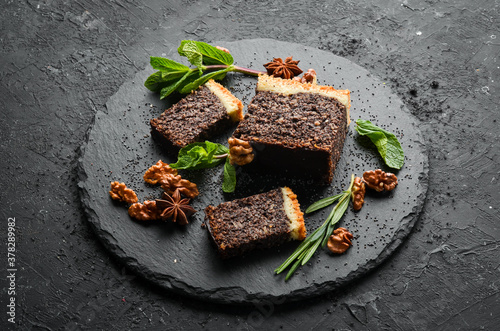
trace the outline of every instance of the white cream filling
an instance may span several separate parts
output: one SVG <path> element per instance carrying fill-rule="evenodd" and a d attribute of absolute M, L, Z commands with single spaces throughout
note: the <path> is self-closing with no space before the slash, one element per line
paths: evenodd
<path fill-rule="evenodd" d="M 228 114 L 232 119 L 235 122 L 240 120 L 239 115 L 239 105 L 237 101 L 233 98 L 229 97 L 224 91 L 219 88 L 214 84 L 210 84 L 210 82 L 209 82 L 204 85 L 207 86 L 211 92 L 217 96 L 225 108 Z"/>
<path fill-rule="evenodd" d="M 291 239 L 295 240 L 299 240 L 299 230 L 301 227 L 301 222 L 299 222 L 292 199 L 288 196 L 292 193 L 290 189 L 286 187 L 281 187 L 284 202 L 283 205 L 286 214 L 290 222 L 289 225 Z"/>
<path fill-rule="evenodd" d="M 288 95 L 300 93 L 311 93 L 321 95 L 327 97 L 336 99 L 348 108 L 350 107 L 349 90 L 337 90 L 330 86 L 323 86 L 315 84 L 305 84 L 290 80 L 284 80 L 268 76 L 261 75 L 259 78 L 257 86 L 257 91 L 268 91 Z"/>

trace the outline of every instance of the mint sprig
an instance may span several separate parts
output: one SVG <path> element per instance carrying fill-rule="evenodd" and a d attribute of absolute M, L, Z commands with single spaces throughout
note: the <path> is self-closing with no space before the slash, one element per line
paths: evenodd
<path fill-rule="evenodd" d="M 230 193 L 234 192 L 236 185 L 236 171 L 233 165 L 229 161 L 228 155 L 229 149 L 225 146 L 221 144 L 206 141 L 204 142 L 198 142 L 190 144 L 182 148 L 179 152 L 177 162 L 170 164 L 170 167 L 177 169 L 194 170 L 212 168 L 224 163 L 224 171 L 222 188 L 225 193 Z"/>
<path fill-rule="evenodd" d="M 309 213 L 325 207 L 333 203 L 338 200 L 337 204 L 332 210 L 323 224 L 305 239 L 282 265 L 275 269 L 275 273 L 279 274 L 289 267 L 290 268 L 284 280 L 287 281 L 299 267 L 307 263 L 319 247 L 324 247 L 333 232 L 336 223 L 341 219 L 348 207 L 352 191 L 354 180 L 354 175 L 351 175 L 351 181 L 348 189 L 340 194 L 320 200 L 307 208 L 306 213 Z"/>
<path fill-rule="evenodd" d="M 222 80 L 228 72 L 238 72 L 255 76 L 265 72 L 241 67 L 234 65 L 234 60 L 232 55 L 213 46 L 204 42 L 189 40 L 183 40 L 177 50 L 179 55 L 186 57 L 190 64 L 196 67 L 190 67 L 170 59 L 159 57 L 150 57 L 150 65 L 157 71 L 148 77 L 144 83 L 145 87 L 154 92 L 160 92 L 160 100 L 175 92 L 187 94 L 201 86 L 211 79 L 218 80 Z"/>
<path fill-rule="evenodd" d="M 370 140 L 374 143 L 377 149 L 387 166 L 400 170 L 404 163 L 404 152 L 400 143 L 394 134 L 379 127 L 371 123 L 370 121 L 357 119 L 355 128 L 358 133 L 363 136 L 368 136 Z"/>

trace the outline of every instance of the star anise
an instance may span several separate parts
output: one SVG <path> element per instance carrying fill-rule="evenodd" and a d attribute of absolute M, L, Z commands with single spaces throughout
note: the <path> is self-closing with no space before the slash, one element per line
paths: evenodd
<path fill-rule="evenodd" d="M 299 61 L 294 61 L 291 57 L 287 57 L 284 62 L 281 58 L 273 58 L 273 61 L 268 63 L 264 64 L 268 74 L 276 77 L 280 77 L 284 79 L 291 79 L 295 76 L 299 75 L 303 72 L 298 66 Z"/>
<path fill-rule="evenodd" d="M 188 224 L 187 218 L 197 211 L 189 205 L 190 201 L 189 197 L 182 199 L 179 189 L 176 189 L 172 196 L 166 193 L 163 194 L 162 199 L 157 199 L 156 204 L 157 208 L 161 211 L 160 218 L 163 220 L 171 219 L 173 222 L 177 222 L 182 225 Z"/>

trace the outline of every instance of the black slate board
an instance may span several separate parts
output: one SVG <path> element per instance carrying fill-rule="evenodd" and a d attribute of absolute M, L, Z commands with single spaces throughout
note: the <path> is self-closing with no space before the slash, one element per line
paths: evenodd
<path fill-rule="evenodd" d="M 337 193 L 347 187 L 351 172 L 359 176 L 366 170 L 384 167 L 382 160 L 368 142 L 357 135 L 352 123 L 332 185 L 328 187 L 319 187 L 308 182 L 271 174 L 262 176 L 239 169 L 236 193 L 228 195 L 221 192 L 222 167 L 194 172 L 183 172 L 182 176 L 198 184 L 201 194 L 193 202 L 193 207 L 198 210 L 187 227 L 168 223 L 142 224 L 129 218 L 126 207 L 111 200 L 108 194 L 110 182 L 116 180 L 126 183 L 137 192 L 140 201 L 158 197 L 162 189 L 146 185 L 141 178 L 145 170 L 160 159 L 173 163 L 175 159 L 168 155 L 150 138 L 149 119 L 157 116 L 175 100 L 160 101 L 158 95 L 149 92 L 143 86 L 144 80 L 154 71 L 149 68 L 138 73 L 133 80 L 126 82 L 106 104 L 106 112 L 98 112 L 79 161 L 79 170 L 81 199 L 89 221 L 98 237 L 110 252 L 123 261 L 130 269 L 159 286 L 202 299 L 227 303 L 242 303 L 265 299 L 277 302 L 297 300 L 325 293 L 372 270 L 393 252 L 409 233 L 421 210 L 427 189 L 428 160 L 417 120 L 411 116 L 401 100 L 380 80 L 371 76 L 368 71 L 346 59 L 306 46 L 266 39 L 216 43 L 229 49 L 238 65 L 262 70 L 262 64 L 278 57 L 293 56 L 304 70 L 316 68 L 319 83 L 350 90 L 352 100 L 351 119 L 367 119 L 397 135 L 405 151 L 405 165 L 397 174 L 399 181 L 398 188 L 389 194 L 379 195 L 368 193 L 362 210 L 355 214 L 350 208 L 338 225 L 348 228 L 354 235 L 354 246 L 343 255 L 333 257 L 326 251 L 319 250 L 308 264 L 300 269 L 288 282 L 284 282 L 284 275 L 274 275 L 273 270 L 283 262 L 298 244 L 290 243 L 275 250 L 255 252 L 242 258 L 222 261 L 211 243 L 206 229 L 201 226 L 204 221 L 203 209 L 209 204 L 216 205 L 224 201 L 266 191 L 287 184 L 297 193 L 303 210 L 311 203 L 323 197 Z M 222 83 L 247 105 L 254 93 L 256 78 L 230 73 Z M 331 208 L 306 216 L 306 225 L 310 233 L 323 222 Z M 214 140 L 224 144 L 231 131 L 225 135 Z M 173 49 L 166 57 L 180 59 Z"/>

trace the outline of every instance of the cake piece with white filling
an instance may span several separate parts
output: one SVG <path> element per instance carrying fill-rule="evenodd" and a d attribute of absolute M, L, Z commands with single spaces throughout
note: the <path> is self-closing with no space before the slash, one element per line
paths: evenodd
<path fill-rule="evenodd" d="M 332 181 L 336 165 L 341 156 L 349 122 L 350 94 L 349 90 L 337 90 L 330 86 L 323 86 L 312 83 L 303 83 L 299 81 L 278 78 L 266 75 L 260 75 L 257 83 L 256 94 L 247 108 L 247 113 L 236 129 L 230 141 L 231 148 L 236 140 L 240 144 L 249 144 L 252 148 L 255 157 L 247 158 L 254 167 L 268 171 L 272 169 L 295 176 L 303 176 L 318 179 L 320 183 L 328 184 Z M 232 161 L 237 164 L 242 155 L 230 155 Z M 237 153 L 239 148 L 233 148 L 232 153 Z"/>
<path fill-rule="evenodd" d="M 302 213 L 296 196 L 290 188 L 283 187 L 270 191 L 223 203 L 217 206 L 208 206 L 205 210 L 205 217 L 211 237 L 216 246 L 221 257 L 226 258 L 242 255 L 254 249 L 264 249 L 279 245 L 291 240 L 303 240 L 306 236 L 306 230 Z"/>
<path fill-rule="evenodd" d="M 166 110 L 157 118 L 151 119 L 150 124 L 153 137 L 163 143 L 174 152 L 187 145 L 196 142 L 202 142 L 210 139 L 222 133 L 240 121 L 243 117 L 243 106 L 242 102 L 221 85 L 213 80 L 209 81 L 194 91 Z"/>

